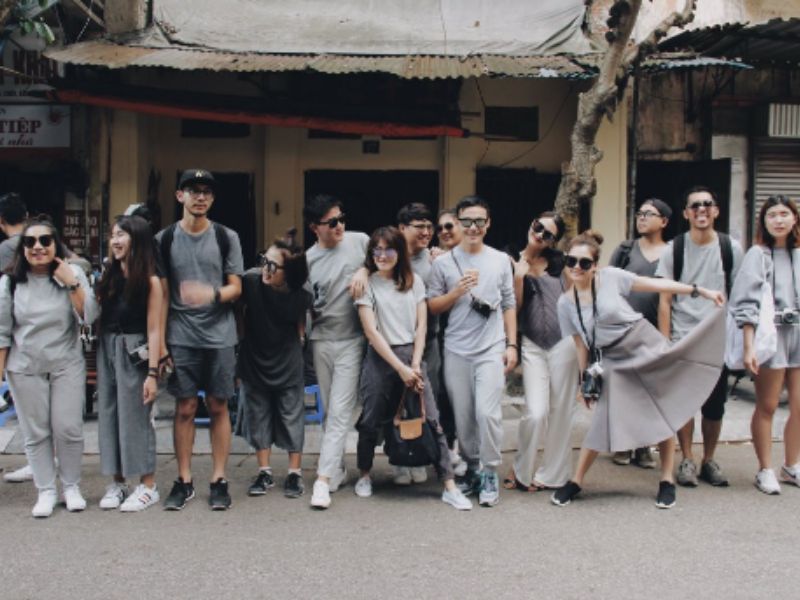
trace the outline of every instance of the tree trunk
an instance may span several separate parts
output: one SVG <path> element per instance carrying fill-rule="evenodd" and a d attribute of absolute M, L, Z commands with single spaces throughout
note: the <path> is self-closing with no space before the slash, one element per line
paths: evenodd
<path fill-rule="evenodd" d="M 17 3 L 16 0 L 0 0 L 0 28 L 3 28 L 11 16 L 11 12 Z"/>

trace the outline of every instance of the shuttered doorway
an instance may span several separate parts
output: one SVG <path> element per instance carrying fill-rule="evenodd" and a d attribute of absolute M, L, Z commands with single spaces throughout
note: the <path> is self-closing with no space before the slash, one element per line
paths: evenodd
<path fill-rule="evenodd" d="M 796 202 L 800 202 L 800 140 L 783 140 L 772 138 L 756 138 L 754 148 L 754 176 L 753 211 L 751 222 L 754 235 L 758 224 L 758 215 L 763 204 L 770 196 L 779 195 L 787 196 Z"/>

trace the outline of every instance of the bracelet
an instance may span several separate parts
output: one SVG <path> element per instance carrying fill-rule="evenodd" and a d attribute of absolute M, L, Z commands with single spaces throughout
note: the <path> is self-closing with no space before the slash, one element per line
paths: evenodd
<path fill-rule="evenodd" d="M 154 378 L 154 379 L 158 380 L 158 375 L 154 373 L 148 373 L 147 376 L 147 378 Z"/>
<path fill-rule="evenodd" d="M 81 283 L 77 282 L 75 284 L 71 285 L 66 285 L 67 290 L 71 293 L 73 293 L 79 289 L 80 288 L 80 284 Z"/>
<path fill-rule="evenodd" d="M 158 368 L 156 367 L 152 367 L 148 368 L 148 374 L 158 375 Z"/>
<path fill-rule="evenodd" d="M 518 346 L 515 344 L 506 344 L 506 348 L 515 348 L 513 349 L 518 350 Z"/>
<path fill-rule="evenodd" d="M 214 304 L 218 305 L 219 304 L 221 303 L 221 295 L 220 288 L 215 288 L 214 291 Z"/>

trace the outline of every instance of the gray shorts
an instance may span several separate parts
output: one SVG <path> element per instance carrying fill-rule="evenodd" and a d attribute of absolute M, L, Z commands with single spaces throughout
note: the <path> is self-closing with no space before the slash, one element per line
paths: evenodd
<path fill-rule="evenodd" d="M 174 372 L 169 378 L 167 390 L 178 400 L 196 397 L 199 391 L 204 391 L 206 395 L 222 400 L 228 400 L 234 395 L 235 385 L 235 350 L 233 346 L 221 348 L 196 348 L 172 345 L 170 350 L 175 366 Z"/>

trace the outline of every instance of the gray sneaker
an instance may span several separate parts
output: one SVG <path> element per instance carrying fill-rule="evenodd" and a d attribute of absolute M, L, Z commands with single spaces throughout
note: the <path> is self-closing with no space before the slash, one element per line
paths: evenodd
<path fill-rule="evenodd" d="M 632 460 L 633 464 L 645 469 L 654 469 L 657 463 L 653 456 L 652 451 L 650 447 L 644 447 L 638 448 L 634 451 L 634 456 Z"/>
<path fill-rule="evenodd" d="M 479 502 L 481 506 L 491 507 L 497 505 L 499 501 L 499 482 L 497 473 L 494 471 L 484 471 L 482 474 L 482 483 L 479 495 Z"/>
<path fill-rule="evenodd" d="M 686 487 L 697 487 L 698 483 L 696 463 L 689 459 L 683 459 L 679 465 L 677 472 L 677 483 Z"/>
<path fill-rule="evenodd" d="M 729 484 L 728 480 L 723 473 L 719 465 L 714 460 L 710 460 L 707 462 L 702 464 L 700 472 L 699 478 L 716 487 L 727 487 Z"/>

